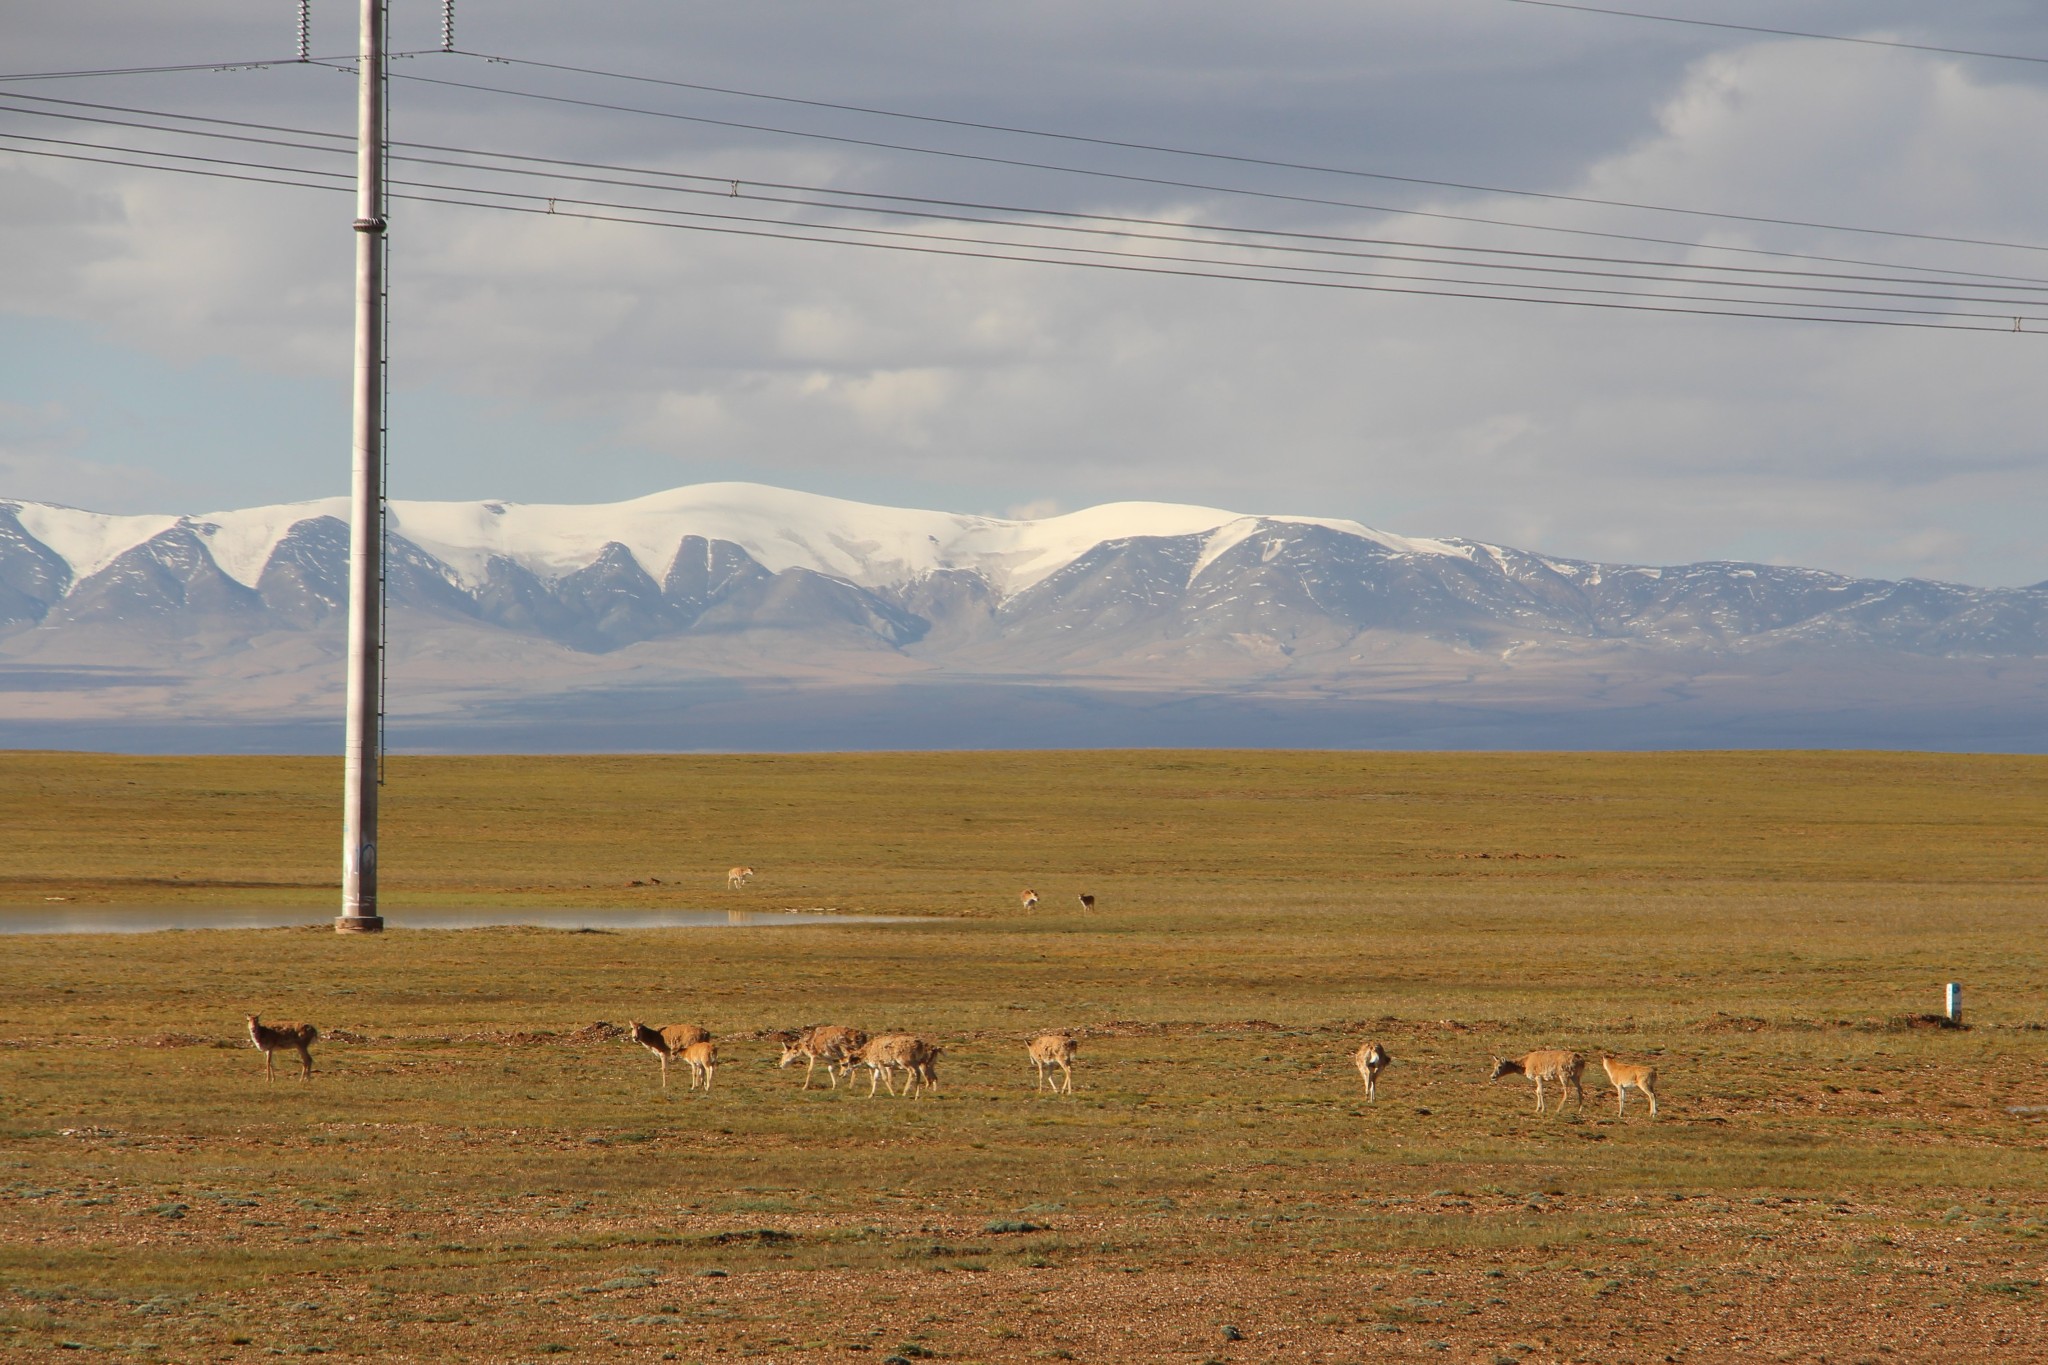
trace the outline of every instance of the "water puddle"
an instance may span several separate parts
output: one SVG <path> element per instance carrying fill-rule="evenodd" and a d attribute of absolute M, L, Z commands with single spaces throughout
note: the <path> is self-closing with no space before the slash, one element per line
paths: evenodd
<path fill-rule="evenodd" d="M 826 910 L 759 911 L 674 909 L 539 908 L 472 908 L 398 909 L 385 911 L 386 930 L 528 926 L 572 930 L 623 930 L 696 927 L 781 927 L 828 924 L 909 923 L 911 916 L 837 914 Z M 139 933 L 175 930 L 246 929 L 316 926 L 331 927 L 336 914 L 332 909 L 240 907 L 56 907 L 0 908 L 0 935 Z"/>

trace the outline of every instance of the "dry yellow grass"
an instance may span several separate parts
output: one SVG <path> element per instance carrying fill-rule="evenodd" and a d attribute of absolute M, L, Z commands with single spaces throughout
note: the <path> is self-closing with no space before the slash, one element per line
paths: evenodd
<path fill-rule="evenodd" d="M 74 1343 L 157 1358 L 229 1359 L 311 1349 L 394 1358 L 771 1359 L 1592 1359 L 1774 1355 L 1909 1358 L 1934 1339 L 1963 1359 L 2039 1354 L 2048 1127 L 2007 1107 L 2048 1103 L 2047 762 L 1907 755 L 1092 755 L 397 761 L 387 796 L 385 937 L 288 930 L 5 940 L 0 974 L 0 1353 Z M 50 893 L 134 904 L 266 898 L 329 907 L 337 766 L 330 762 L 0 755 L 0 898 L 37 906 Z M 441 903 L 819 906 L 946 916 L 906 925 L 614 933 L 405 931 L 404 906 Z M 799 1087 L 764 1032 L 826 1021 L 925 1034 L 946 1047 L 944 1089 L 913 1104 Z M 1664 1114 L 1618 1120 L 1596 1074 L 1585 1114 L 1536 1120 L 1525 1086 L 1487 1086 L 1488 1056 L 1547 1044 L 1655 1061 Z M 586 1026 L 634 1019 L 705 1022 L 721 1040 L 717 1090 L 662 1100 L 646 1054 Z M 241 1015 L 257 1009 L 322 1027 L 313 1084 L 265 1086 Z M 1036 1097 L 1022 1042 L 1051 1026 L 1083 1031 L 1086 1081 L 1070 1099 Z M 1975 1028 L 1959 1033 L 1901 1027 L 1960 978 Z M 1369 1033 L 1399 1058 L 1366 1106 L 1349 1053 Z M 723 887 L 736 859 L 761 870 L 745 892 Z"/>

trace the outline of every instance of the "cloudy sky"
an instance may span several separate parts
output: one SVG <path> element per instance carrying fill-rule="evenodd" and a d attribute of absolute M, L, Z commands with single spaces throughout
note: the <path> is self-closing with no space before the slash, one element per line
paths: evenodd
<path fill-rule="evenodd" d="M 461 0 L 455 56 L 427 50 L 394 63 L 393 137 L 412 145 L 394 173 L 455 204 L 394 202 L 393 496 L 590 502 L 735 477 L 872 501 L 1024 516 L 1126 498 L 1348 517 L 1404 533 L 1472 535 L 1557 554 L 1648 562 L 1741 558 L 2003 585 L 2048 580 L 2046 336 L 2014 335 L 2013 314 L 2048 332 L 2048 62 L 1923 51 L 1906 44 L 2048 59 L 2048 10 L 2016 0 L 1649 0 L 1615 7 L 1880 41 L 1821 41 L 1498 0 L 1078 4 Z M 344 193 L 102 164 L 110 158 L 312 183 L 348 159 L 303 148 L 353 126 L 354 77 L 325 65 L 0 82 L 0 494 L 109 510 L 199 512 L 345 491 L 354 206 Z M 267 60 L 294 52 L 287 0 L 70 0 L 9 15 L 4 74 Z M 312 0 L 315 57 L 354 51 L 354 4 Z M 439 47 L 436 0 L 393 0 L 398 49 Z M 1788 312 L 1932 328 L 1708 315 Z"/>

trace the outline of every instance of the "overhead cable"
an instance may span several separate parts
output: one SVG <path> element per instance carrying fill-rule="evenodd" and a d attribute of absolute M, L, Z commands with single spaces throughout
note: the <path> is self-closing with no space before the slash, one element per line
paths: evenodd
<path fill-rule="evenodd" d="M 975 129 L 1172 155 L 1490 194 L 1754 224 L 2030 251 L 2048 251 L 2048 246 L 1656 204 L 1408 176 L 1134 142 L 905 113 L 865 106 L 838 104 L 559 65 L 559 70 L 619 79 Z M 1388 212 L 1408 210 L 1165 179 L 721 119 L 409 74 L 394 78 L 517 97 L 749 131 L 890 150 L 1166 186 Z M 456 53 L 499 64 L 549 67 L 553 64 L 479 53 Z"/>
<path fill-rule="evenodd" d="M 1723 287 L 1729 282 L 1699 275 L 1738 276 L 1738 283 L 1789 290 L 2008 303 L 2014 300 L 1961 295 L 1955 291 L 1984 287 L 1984 281 L 1784 269 L 1481 247 L 1394 238 L 1368 237 L 1038 209 L 1029 207 L 864 194 L 823 187 L 748 181 L 747 198 L 754 202 L 866 215 L 1001 226 L 1040 232 L 1187 243 L 1195 232 L 1226 239 L 1214 245 L 1283 254 L 1361 258 L 1512 272 L 1680 282 Z M 741 181 L 706 174 L 626 167 L 431 144 L 399 143 L 398 147 L 449 152 L 467 161 L 393 152 L 399 162 L 571 183 L 719 198 L 738 197 Z M 160 123 L 0 104 L 0 111 L 332 155 L 347 155 L 344 136 L 264 124 L 266 130 L 337 140 L 329 146 L 237 133 L 180 128 Z M 2009 292 L 2035 292 L 2048 287 L 2048 282 L 1996 276 Z M 1916 291 L 1947 285 L 1946 295 L 1855 288 L 1867 284 L 1910 285 Z M 571 173 L 562 167 L 660 177 L 660 181 Z M 52 143 L 143 154 L 145 150 L 33 138 Z M 844 202 L 848 197 L 917 205 L 909 208 Z M 1840 282 L 1793 286 L 1779 280 L 1796 280 Z M 475 164 L 478 160 L 522 163 L 515 167 Z M 1412 251 L 1437 252 L 1453 257 L 1408 255 Z M 524 163 L 537 163 L 549 169 L 534 173 Z M 1590 267 L 1632 267 L 1657 273 Z"/>
<path fill-rule="evenodd" d="M 1562 0 L 1506 0 L 1506 2 L 1536 7 L 1782 37 L 1901 49 L 1937 54 L 2041 64 L 2048 64 L 2048 57 L 1983 50 L 1965 49 L 1909 42 L 1903 40 L 1820 33 L 1664 14 L 1660 14 L 1566 2 Z"/>
<path fill-rule="evenodd" d="M 327 57 L 296 56 L 261 60 L 35 72 L 0 73 L 0 82 L 10 82 L 146 75 L 194 72 L 229 72 L 309 65 L 325 66 L 355 60 L 354 53 Z M 422 52 L 399 52 L 386 55 L 393 58 L 426 55 Z"/>
<path fill-rule="evenodd" d="M 1688 307 L 1605 298 L 1555 297 L 1553 293 L 1668 297 L 1623 291 L 1430 279 L 1405 275 L 1315 270 L 1307 273 L 1370 276 L 1371 284 L 1357 279 L 1302 278 L 1296 273 L 1250 273 L 1244 264 L 1141 253 L 1100 252 L 1071 247 L 1046 248 L 1034 245 L 817 224 L 763 223 L 735 215 L 703 215 L 671 210 L 658 219 L 630 215 L 652 211 L 628 205 L 616 214 L 545 201 L 545 196 L 452 187 L 437 195 L 412 191 L 445 187 L 408 182 L 408 189 L 393 196 L 409 201 L 498 211 L 660 227 L 722 235 L 855 246 L 895 252 L 1360 292 L 1389 293 L 1674 314 L 1914 328 L 1924 330 L 2021 331 L 2025 322 L 2048 328 L 2048 317 L 1840 305 L 1823 312 L 1794 312 L 1798 305 L 1767 300 L 1673 297 L 1714 306 Z M 340 192 L 348 186 L 111 158 L 22 148 L 18 154 Z M 479 194 L 530 201 L 515 205 L 459 196 Z M 818 236 L 818 232 L 859 233 L 863 236 Z M 1072 259 L 1082 253 L 1119 259 Z M 1291 268 L 1253 265 L 1248 269 L 1273 271 Z M 287 174 L 310 174 L 293 168 L 273 168 Z M 1428 287 L 1424 284 L 1462 285 L 1458 288 Z M 873 240 L 885 236 L 916 241 Z"/>
<path fill-rule="evenodd" d="M 1479 216 L 1283 194 L 1249 189 L 1212 186 L 1086 170 L 1078 174 L 1203 190 L 1265 200 L 1275 200 L 1501 228 L 1513 230 L 1618 241 L 1732 255 L 1795 260 L 1872 268 L 2037 283 L 2034 277 L 1942 267 L 1931 267 L 1826 254 L 1708 243 L 1603 230 L 1554 226 Z M 69 107 L 138 114 L 220 126 L 291 132 L 306 136 L 350 140 L 353 134 L 296 129 L 245 121 L 141 109 L 130 106 L 75 100 L 11 91 L 9 97 Z M 892 198 L 863 192 L 840 190 L 834 193 L 879 198 Z M 618 169 L 598 163 L 565 162 L 560 164 L 596 165 L 605 169 Z M 397 144 L 445 150 L 430 144 Z M 1993 242 L 1987 245 L 2017 246 L 2021 244 Z M 497 156 L 517 156 L 509 153 L 484 153 Z M 968 157 L 972 154 L 950 153 L 946 155 Z M 2027 246 L 2019 249 L 2038 250 L 2043 248 Z M 542 100 L 561 97 L 533 96 Z M 920 200 L 940 204 L 944 200 Z M 423 81 L 434 78 L 406 77 Z M 731 177 L 717 176 L 711 178 L 725 180 Z M 998 158 L 972 158 L 992 161 Z M 647 172 L 667 175 L 671 172 Z M 915 196 L 901 196 L 910 201 Z M 1049 213 L 1057 210 L 1034 210 Z"/>

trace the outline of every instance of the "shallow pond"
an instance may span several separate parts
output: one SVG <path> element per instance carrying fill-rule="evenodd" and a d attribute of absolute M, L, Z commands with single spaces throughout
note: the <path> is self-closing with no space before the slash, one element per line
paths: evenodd
<path fill-rule="evenodd" d="M 687 927 L 779 927 L 826 924 L 865 924 L 903 922 L 913 917 L 839 914 L 822 910 L 769 912 L 734 910 L 480 907 L 386 910 L 386 929 L 461 929 L 494 926 L 531 926 L 564 929 L 612 930 Z M 336 914 L 332 909 L 186 906 L 167 907 L 50 906 L 0 909 L 0 934 L 131 933 L 184 930 L 331 926 Z"/>

